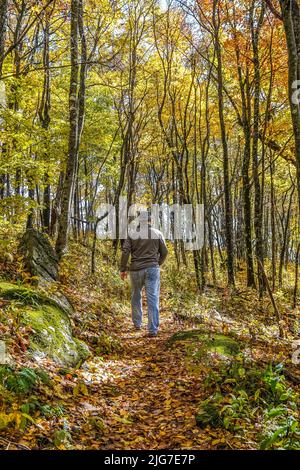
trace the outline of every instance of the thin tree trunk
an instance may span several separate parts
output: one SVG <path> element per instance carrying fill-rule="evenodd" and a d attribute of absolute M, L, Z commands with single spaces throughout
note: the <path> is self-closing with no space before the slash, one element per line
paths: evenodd
<path fill-rule="evenodd" d="M 275 315 L 276 318 L 279 331 L 279 335 L 280 339 L 285 337 L 283 328 L 281 323 L 282 319 L 281 315 L 279 311 L 276 303 L 267 277 L 265 272 L 264 267 L 260 261 L 258 259 L 258 262 L 262 271 L 262 276 L 263 274 L 265 284 L 271 301 Z"/>
<path fill-rule="evenodd" d="M 43 90 L 41 102 L 38 113 L 42 128 L 47 132 L 50 124 L 50 109 L 51 105 L 50 100 L 50 71 L 49 67 L 50 63 L 49 54 L 50 25 L 49 13 L 46 10 L 45 15 L 44 38 L 43 61 L 44 70 L 43 85 Z M 49 175 L 46 170 L 44 177 L 43 205 L 42 216 L 42 224 L 43 228 L 48 234 L 50 231 L 51 198 L 51 187 L 49 181 Z M 49 157 L 49 156 L 47 151 L 44 152 L 44 159 L 46 163 Z"/>
<path fill-rule="evenodd" d="M 271 223 L 271 233 L 272 237 L 271 246 L 272 271 L 272 289 L 274 292 L 276 280 L 276 257 L 277 259 L 276 252 L 277 254 L 276 245 L 276 231 L 275 208 L 275 203 L 276 205 L 274 182 L 274 163 L 272 160 L 272 152 L 270 155 L 270 177 L 271 205 L 270 209 Z"/>
<path fill-rule="evenodd" d="M 294 186 L 291 192 L 286 215 L 283 215 L 283 234 L 282 245 L 280 253 L 279 273 L 278 275 L 279 283 L 279 287 L 282 287 L 282 276 L 284 261 L 284 259 L 287 247 L 288 241 L 287 239 L 288 235 L 288 230 L 290 219 L 291 208 L 292 204 L 293 196 L 295 190 L 295 186 Z M 283 206 L 283 211 L 284 209 L 284 204 Z"/>
<path fill-rule="evenodd" d="M 262 201 L 262 190 L 259 175 L 258 148 L 259 136 L 260 101 L 260 94 L 261 90 L 260 75 L 259 44 L 259 38 L 265 14 L 265 4 L 262 2 L 261 10 L 257 22 L 257 26 L 254 25 L 255 22 L 254 13 L 256 6 L 256 0 L 252 0 L 252 4 L 250 8 L 250 19 L 252 42 L 254 73 L 254 99 L 253 122 L 252 162 L 252 167 L 254 187 L 255 194 L 254 209 L 255 247 L 255 251 L 258 264 L 258 281 L 260 298 L 262 297 L 265 286 L 264 278 L 261 266 L 264 266 L 263 240 L 263 233 L 262 228 L 263 224 Z"/>
<path fill-rule="evenodd" d="M 223 71 L 222 56 L 220 40 L 220 28 L 219 5 L 219 0 L 213 0 L 213 15 L 214 37 L 215 46 L 217 61 L 218 93 L 218 102 L 220 126 L 223 151 L 223 172 L 224 192 L 225 214 L 225 227 L 227 256 L 227 271 L 228 283 L 234 286 L 235 281 L 234 276 L 234 258 L 232 234 L 232 205 L 230 189 L 229 174 L 229 159 L 224 110 L 223 83 Z"/>
<path fill-rule="evenodd" d="M 66 250 L 69 224 L 70 210 L 76 177 L 78 154 L 78 77 L 79 71 L 78 58 L 78 42 L 79 0 L 71 0 L 71 42 L 70 46 L 71 50 L 71 70 L 69 94 L 69 116 L 70 126 L 67 164 L 62 193 L 61 212 L 60 216 L 57 241 L 56 242 L 56 252 L 60 258 Z"/>
<path fill-rule="evenodd" d="M 300 254 L 300 242 L 298 242 L 295 261 L 295 278 L 293 296 L 293 300 L 292 305 L 294 309 L 296 308 L 297 304 L 298 283 L 299 270 Z"/>
<path fill-rule="evenodd" d="M 5 41 L 6 37 L 7 23 L 7 12 L 8 0 L 0 0 L 0 78 L 1 80 L 4 55 Z"/>
<path fill-rule="evenodd" d="M 298 0 L 280 0 L 283 22 L 285 31 L 288 54 L 288 73 L 289 99 L 294 136 L 297 177 L 298 199 L 298 206 L 300 211 L 300 113 L 299 92 L 297 97 L 296 89 L 299 89 L 300 71 L 300 58 L 299 54 L 300 50 L 300 9 Z"/>

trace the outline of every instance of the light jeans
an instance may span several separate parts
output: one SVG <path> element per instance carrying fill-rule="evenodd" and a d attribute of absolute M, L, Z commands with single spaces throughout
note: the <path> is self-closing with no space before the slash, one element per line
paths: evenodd
<path fill-rule="evenodd" d="M 158 267 L 150 267 L 142 270 L 130 272 L 131 286 L 131 296 L 132 316 L 132 320 L 135 327 L 140 328 L 142 323 L 142 289 L 145 287 L 147 302 L 148 314 L 148 329 L 150 334 L 156 334 L 159 326 L 159 303 L 160 281 L 160 268 Z"/>

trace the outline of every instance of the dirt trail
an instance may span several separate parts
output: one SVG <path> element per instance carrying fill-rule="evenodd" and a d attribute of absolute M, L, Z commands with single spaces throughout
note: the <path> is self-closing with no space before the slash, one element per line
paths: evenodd
<path fill-rule="evenodd" d="M 184 359 L 178 350 L 168 347 L 167 339 L 180 328 L 169 314 L 164 311 L 161 315 L 161 326 L 158 337 L 149 339 L 145 336 L 147 332 L 145 327 L 139 332 L 134 331 L 129 318 L 124 319 L 124 323 L 116 325 L 116 331 L 123 349 L 117 354 L 105 355 L 102 362 L 92 359 L 87 365 L 87 369 L 82 374 L 84 380 L 90 381 L 88 397 L 76 397 L 74 405 L 74 416 L 81 416 L 81 433 L 80 440 L 84 448 L 113 449 L 206 449 L 211 436 L 195 426 L 195 412 L 203 394 L 202 378 L 188 371 Z"/>

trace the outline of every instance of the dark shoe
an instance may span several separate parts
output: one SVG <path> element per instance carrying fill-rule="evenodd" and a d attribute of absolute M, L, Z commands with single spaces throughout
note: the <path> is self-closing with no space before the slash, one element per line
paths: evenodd
<path fill-rule="evenodd" d="M 135 326 L 134 327 L 135 331 L 140 331 L 141 329 L 141 327 Z"/>
<path fill-rule="evenodd" d="M 153 338 L 157 336 L 157 333 L 153 333 L 149 332 L 147 336 L 150 338 Z"/>

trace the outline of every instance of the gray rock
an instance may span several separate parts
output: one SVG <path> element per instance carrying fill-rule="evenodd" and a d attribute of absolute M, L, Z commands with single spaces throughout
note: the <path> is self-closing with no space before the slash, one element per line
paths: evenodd
<path fill-rule="evenodd" d="M 48 286 L 46 284 L 46 292 L 50 299 L 52 299 L 61 309 L 69 315 L 73 314 L 74 313 L 74 309 L 68 298 L 61 292 L 60 291 L 52 292 L 47 292 L 47 288 Z"/>
<path fill-rule="evenodd" d="M 19 252 L 23 257 L 24 264 L 30 275 L 48 281 L 58 281 L 58 257 L 47 236 L 44 234 L 34 229 L 27 229 L 22 238 L 19 247 Z"/>
<path fill-rule="evenodd" d="M 17 300 L 19 305 L 21 305 L 19 321 L 22 325 L 30 327 L 29 336 L 29 347 L 28 352 L 35 360 L 50 359 L 63 366 L 67 366 L 76 367 L 82 364 L 91 354 L 87 345 L 73 335 L 71 321 L 68 314 L 54 298 L 46 296 L 44 292 L 6 282 L 0 282 L 0 298 L 8 300 Z M 0 362 L 6 363 L 10 360 L 5 349 L 5 344 L 0 342 Z"/>
<path fill-rule="evenodd" d="M 30 351 L 33 357 L 37 360 L 48 358 L 62 365 L 75 367 L 80 365 L 91 354 L 87 345 L 82 341 L 73 336 L 70 317 L 74 310 L 66 296 L 61 292 L 53 288 L 53 284 L 58 280 L 58 257 L 47 236 L 34 229 L 27 229 L 19 243 L 19 252 L 22 256 L 25 268 L 35 278 L 35 282 L 38 286 L 39 290 L 32 290 L 22 286 L 6 285 L 2 284 L 2 293 L 0 284 L 0 293 L 3 298 L 17 299 L 25 305 L 21 317 L 21 323 L 32 328 L 30 335 Z"/>

